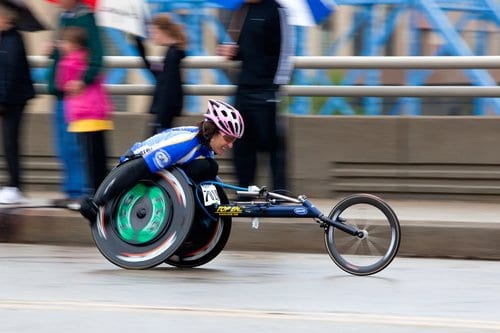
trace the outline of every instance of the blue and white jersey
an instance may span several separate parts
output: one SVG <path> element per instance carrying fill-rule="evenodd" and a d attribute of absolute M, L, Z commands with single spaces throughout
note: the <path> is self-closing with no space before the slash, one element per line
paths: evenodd
<path fill-rule="evenodd" d="M 198 127 L 194 126 L 187 126 L 168 129 L 149 138 L 144 141 L 135 143 L 129 150 L 135 155 L 141 155 L 146 162 L 150 170 L 154 173 L 167 168 L 175 164 L 184 164 L 198 158 L 214 158 L 214 153 L 209 147 L 202 145 L 197 137 L 198 131 Z M 126 159 L 126 156 L 122 156 L 120 160 Z"/>

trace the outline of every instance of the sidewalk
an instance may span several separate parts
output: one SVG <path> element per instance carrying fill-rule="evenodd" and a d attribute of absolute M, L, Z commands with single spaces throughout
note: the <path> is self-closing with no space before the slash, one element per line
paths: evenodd
<path fill-rule="evenodd" d="M 398 216 L 402 229 L 402 239 L 399 255 L 404 256 L 488 259 L 500 259 L 500 203 L 460 201 L 418 200 L 387 200 Z M 57 208 L 15 208 L 0 204 L 0 241 L 4 242 L 94 246 L 87 221 L 76 212 Z M 293 252 L 309 252 L 326 253 L 323 242 L 323 232 L 312 219 L 260 219 L 260 229 L 252 229 L 250 218 L 235 218 L 230 238 L 226 250 L 251 250 Z M 58 193 L 33 192 L 28 194 L 32 206 L 43 206 L 49 204 L 51 199 L 59 197 Z M 320 210 L 327 214 L 335 204 L 336 200 L 310 199 Z"/>

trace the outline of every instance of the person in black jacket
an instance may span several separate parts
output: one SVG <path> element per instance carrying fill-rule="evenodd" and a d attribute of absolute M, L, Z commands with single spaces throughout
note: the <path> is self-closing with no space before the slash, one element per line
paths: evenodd
<path fill-rule="evenodd" d="M 168 46 L 162 63 L 152 64 L 145 58 L 144 46 L 138 38 L 140 52 L 147 66 L 154 76 L 156 80 L 153 96 L 149 111 L 150 113 L 155 115 L 155 120 L 152 125 L 152 135 L 159 133 L 166 129 L 171 128 L 174 118 L 180 115 L 182 111 L 184 99 L 184 94 L 182 86 L 183 82 L 181 72 L 181 61 L 186 56 L 187 38 L 183 26 L 174 22 L 168 14 L 158 14 L 153 19 L 150 29 L 150 39 L 157 45 Z"/>
<path fill-rule="evenodd" d="M 15 10 L 0 4 L 0 115 L 2 119 L 2 137 L 4 153 L 9 175 L 8 183 L 0 191 L 0 204 L 13 204 L 23 202 L 25 199 L 20 190 L 20 165 L 19 142 L 21 122 L 23 112 L 28 100 L 34 97 L 35 94 L 23 40 L 15 25 L 16 14 Z"/>
<path fill-rule="evenodd" d="M 285 150 L 285 131 L 282 117 L 278 116 L 279 89 L 282 84 L 288 83 L 292 68 L 291 57 L 292 51 L 291 29 L 288 25 L 285 10 L 274 0 L 246 0 L 244 5 L 233 15 L 228 31 L 237 44 L 225 44 L 218 47 L 217 53 L 230 59 L 241 60 L 241 70 L 237 79 L 237 89 L 234 106 L 240 111 L 246 122 L 246 130 L 242 139 L 234 144 L 234 163 L 240 187 L 245 187 L 254 184 L 257 165 L 257 151 L 263 151 L 269 154 L 274 189 L 286 189 Z"/>

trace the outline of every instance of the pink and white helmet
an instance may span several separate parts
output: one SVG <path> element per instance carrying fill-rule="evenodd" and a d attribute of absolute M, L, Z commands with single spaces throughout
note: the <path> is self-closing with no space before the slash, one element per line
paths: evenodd
<path fill-rule="evenodd" d="M 238 110 L 237 110 L 232 106 L 222 101 L 210 99 L 208 101 L 208 109 L 204 117 L 214 122 L 215 124 L 222 133 L 230 136 L 236 138 L 242 138 L 244 131 L 244 122 Z"/>

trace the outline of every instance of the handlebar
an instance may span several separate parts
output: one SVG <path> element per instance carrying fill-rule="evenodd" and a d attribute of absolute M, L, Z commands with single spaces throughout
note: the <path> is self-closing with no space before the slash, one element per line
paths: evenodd
<path fill-rule="evenodd" d="M 249 186 L 248 190 L 241 191 L 241 190 L 236 191 L 237 194 L 245 196 L 258 197 L 267 199 L 269 197 L 283 200 L 294 203 L 301 203 L 306 199 L 305 196 L 299 196 L 299 198 L 295 198 L 288 196 L 272 192 L 269 192 L 266 187 L 259 188 L 256 186 Z"/>
<path fill-rule="evenodd" d="M 279 199 L 289 202 L 293 203 L 300 204 L 307 200 L 307 198 L 305 195 L 301 195 L 296 198 L 280 194 L 273 192 L 269 192 L 265 186 L 260 188 L 254 185 L 250 186 L 247 188 L 226 184 L 222 182 L 218 181 L 206 181 L 199 184 L 208 183 L 218 185 L 225 188 L 229 188 L 235 190 L 236 194 L 249 197 L 262 198 L 266 200 L 270 198 Z"/>

